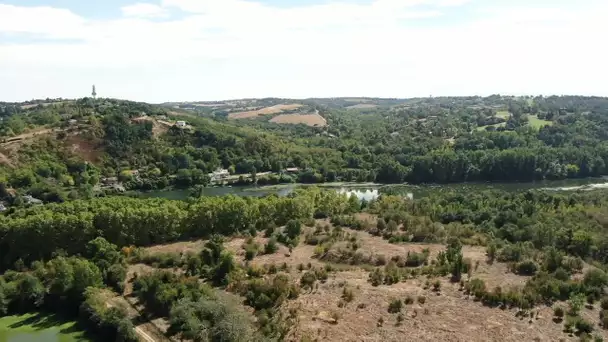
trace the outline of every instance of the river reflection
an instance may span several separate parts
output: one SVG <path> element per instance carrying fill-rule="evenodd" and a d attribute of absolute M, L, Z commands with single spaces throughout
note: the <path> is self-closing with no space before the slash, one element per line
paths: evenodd
<path fill-rule="evenodd" d="M 404 196 L 411 199 L 425 197 L 432 193 L 444 191 L 461 191 L 465 192 L 489 190 L 518 191 L 532 190 L 561 191 L 585 191 L 608 188 L 608 180 L 604 178 L 581 179 L 554 181 L 546 181 L 530 183 L 466 183 L 439 185 L 395 185 L 361 184 L 352 183 L 333 186 L 323 185 L 324 189 L 332 189 L 340 193 L 344 193 L 350 196 L 355 195 L 358 199 L 369 201 L 377 198 L 382 194 L 391 194 Z M 262 187 L 253 186 L 237 187 L 211 187 L 203 189 L 202 196 L 222 196 L 230 194 L 238 196 L 253 197 L 260 197 L 275 194 L 281 197 L 289 195 L 298 188 L 313 186 L 306 184 L 290 184 L 285 185 Z M 174 189 L 169 190 L 138 193 L 137 196 L 144 197 L 159 197 L 178 200 L 184 200 L 190 196 L 190 189 Z"/>

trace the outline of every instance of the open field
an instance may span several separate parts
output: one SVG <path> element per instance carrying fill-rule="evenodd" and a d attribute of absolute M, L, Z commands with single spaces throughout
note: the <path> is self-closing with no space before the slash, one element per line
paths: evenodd
<path fill-rule="evenodd" d="M 282 124 L 303 124 L 314 127 L 322 127 L 327 125 L 326 121 L 323 117 L 316 113 L 314 114 L 282 114 L 275 117 L 270 120 L 270 122 Z"/>
<path fill-rule="evenodd" d="M 85 333 L 76 325 L 76 322 L 63 320 L 56 315 L 50 315 L 39 313 L 31 313 L 18 316 L 8 316 L 0 318 L 0 342 L 88 342 L 93 340 L 86 337 Z"/>
<path fill-rule="evenodd" d="M 327 261 L 316 253 L 317 246 L 307 244 L 304 237 L 314 233 L 314 227 L 304 229 L 298 245 L 290 250 L 281 244 L 275 253 L 265 255 L 261 252 L 250 261 L 245 261 L 244 247 L 249 241 L 244 238 L 233 238 L 225 242 L 225 248 L 233 253 L 239 262 L 256 267 L 284 267 L 287 273 L 295 283 L 310 269 L 329 269 L 327 280 L 318 280 L 312 288 L 302 290 L 298 297 L 284 303 L 279 310 L 297 313 L 297 317 L 285 341 L 461 341 L 465 342 L 498 341 L 579 341 L 578 337 L 563 332 L 563 324 L 554 321 L 553 308 L 542 305 L 531 310 L 535 317 L 521 317 L 515 309 L 491 308 L 483 305 L 464 292 L 458 283 L 451 283 L 448 277 L 410 276 L 395 284 L 374 286 L 369 282 L 370 272 L 376 267 L 366 262 Z M 428 250 L 430 263 L 446 248 L 444 244 L 412 243 L 392 243 L 366 232 L 342 228 L 343 239 L 333 244 L 327 254 L 338 253 L 349 249 L 348 242 L 357 241 L 356 253 L 361 255 L 361 260 L 377 260 L 374 256 L 382 255 L 388 260 Z M 475 266 L 470 276 L 463 275 L 463 281 L 474 277 L 483 280 L 490 289 L 499 286 L 503 289 L 522 287 L 529 278 L 512 273 L 506 263 L 488 263 L 484 246 L 462 246 L 463 257 Z M 177 253 L 192 252 L 197 253 L 203 248 L 204 240 L 192 242 L 181 242 L 148 248 L 148 252 Z M 593 308 L 583 309 L 581 316 L 591 322 L 597 322 L 600 307 L 597 303 Z M 396 299 L 413 301 L 403 305 L 400 314 L 388 312 L 389 304 Z M 317 227 L 323 227 L 329 232 L 335 229 L 329 220 L 316 220 Z M 248 243 L 254 242 L 262 248 L 268 240 L 261 233 Z M 376 218 L 368 214 L 358 214 L 357 218 L 374 225 Z M 596 327 L 594 334 L 607 338 L 606 330 Z M 145 273 L 154 269 L 140 264 L 137 273 Z M 440 282 L 440 291 L 429 287 L 429 283 Z M 353 296 L 346 301 L 344 295 L 348 290 Z"/>
<path fill-rule="evenodd" d="M 346 107 L 346 109 L 370 109 L 375 108 L 378 106 L 375 104 L 364 103 L 360 103 L 358 104 Z"/>
<path fill-rule="evenodd" d="M 280 113 L 284 111 L 293 110 L 303 106 L 300 104 L 280 104 L 256 110 L 231 113 L 227 116 L 232 119 L 237 119 L 254 118 L 258 116 L 265 115 L 276 114 Z"/>
<path fill-rule="evenodd" d="M 47 107 L 51 105 L 58 105 L 66 103 L 71 103 L 75 101 L 67 100 L 69 101 L 64 101 L 45 103 L 41 103 L 41 104 L 43 107 Z M 29 104 L 27 105 L 23 105 L 22 104 L 21 109 L 29 109 L 37 107 L 39 104 Z"/>
<path fill-rule="evenodd" d="M 502 122 L 504 123 L 500 123 L 491 125 L 477 127 L 476 130 L 480 131 L 484 131 L 486 128 L 487 127 L 493 127 L 497 128 L 500 127 L 504 127 L 506 126 L 506 122 Z"/>
<path fill-rule="evenodd" d="M 537 128 L 541 128 L 548 125 L 553 125 L 553 122 L 545 120 L 539 119 L 538 116 L 534 115 L 535 116 L 530 115 L 529 117 L 528 115 L 529 125 L 532 127 Z"/>
<path fill-rule="evenodd" d="M 507 111 L 506 110 L 504 111 L 497 111 L 496 116 L 497 117 L 498 117 L 502 118 L 507 119 L 509 118 L 511 114 Z"/>

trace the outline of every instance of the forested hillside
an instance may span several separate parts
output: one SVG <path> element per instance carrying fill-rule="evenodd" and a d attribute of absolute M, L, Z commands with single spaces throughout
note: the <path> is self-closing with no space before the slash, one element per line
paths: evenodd
<path fill-rule="evenodd" d="M 608 99 L 585 97 L 494 97 L 391 99 L 358 98 L 293 100 L 274 99 L 156 105 L 109 99 L 45 100 L 0 106 L 0 316 L 42 311 L 59 312 L 74 319 L 104 341 L 315 341 L 349 341 L 365 336 L 372 340 L 402 341 L 405 335 L 414 340 L 521 341 L 523 336 L 542 341 L 608 338 L 608 306 L 606 264 L 608 260 L 608 204 L 605 190 L 565 193 L 533 190 L 516 192 L 440 189 L 420 198 L 382 194 L 369 202 L 320 188 L 298 189 L 286 197 L 202 197 L 201 187 L 234 184 L 318 183 L 340 181 L 395 183 L 452 183 L 470 181 L 496 182 L 595 177 L 608 174 Z M 136 191 L 171 188 L 191 189 L 191 197 L 183 201 L 112 196 L 124 188 Z M 322 115 L 324 125 L 297 124 L 273 119 L 282 115 L 292 118 Z M 216 179 L 216 169 L 222 169 L 222 178 Z"/>
<path fill-rule="evenodd" d="M 281 182 L 302 182 L 365 181 L 385 183 L 437 183 L 475 181 L 531 181 L 535 180 L 594 177 L 608 174 L 608 146 L 605 139 L 608 134 L 608 99 L 587 97 L 493 97 L 433 98 L 402 100 L 360 99 L 310 99 L 293 106 L 298 112 L 317 111 L 328 123 L 322 127 L 274 123 L 268 119 L 277 113 L 233 121 L 225 115 L 227 110 L 234 112 L 294 102 L 280 99 L 252 100 L 224 103 L 199 104 L 184 111 L 184 104 L 165 107 L 125 101 L 87 98 L 74 101 L 52 100 L 38 104 L 5 104 L 1 105 L 0 144 L 0 159 L 5 187 L 21 189 L 48 201 L 91 196 L 96 185 L 104 178 L 118 177 L 128 188 L 145 190 L 177 186 L 209 185 L 208 174 L 221 167 L 236 175 L 264 174 L 244 181 L 275 184 Z M 298 168 L 298 174 L 282 174 L 286 168 Z M 179 119 L 187 123 L 185 127 L 175 125 Z"/>

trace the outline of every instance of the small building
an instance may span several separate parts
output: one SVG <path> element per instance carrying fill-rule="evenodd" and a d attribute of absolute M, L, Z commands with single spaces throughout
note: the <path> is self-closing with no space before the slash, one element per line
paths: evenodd
<path fill-rule="evenodd" d="M 176 126 L 181 128 L 186 127 L 186 122 L 184 121 L 177 121 L 176 124 Z"/>
<path fill-rule="evenodd" d="M 287 168 L 286 167 L 285 172 L 290 173 L 297 173 L 299 172 L 299 168 L 295 167 L 291 167 L 293 168 Z"/>
<path fill-rule="evenodd" d="M 8 210 L 4 204 L 2 203 L 0 203 L 0 212 L 4 212 L 4 211 Z"/>
<path fill-rule="evenodd" d="M 26 204 L 35 205 L 39 205 L 43 204 L 43 201 L 39 199 L 35 198 L 30 195 L 27 195 L 23 197 L 23 201 L 24 200 Z"/>
<path fill-rule="evenodd" d="M 108 177 L 107 178 L 103 178 L 102 177 L 101 182 L 106 185 L 111 185 L 118 184 L 118 178 L 116 177 Z"/>
<path fill-rule="evenodd" d="M 229 171 L 227 169 L 223 169 L 219 168 L 217 170 L 209 174 L 211 181 L 215 182 L 228 178 L 230 175 Z"/>
<path fill-rule="evenodd" d="M 71 119 L 68 121 L 69 125 L 73 125 L 77 124 L 77 120 L 75 119 Z"/>

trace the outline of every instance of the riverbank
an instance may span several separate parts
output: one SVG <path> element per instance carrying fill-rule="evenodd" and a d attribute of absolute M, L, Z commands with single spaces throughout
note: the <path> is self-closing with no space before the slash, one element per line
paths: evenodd
<path fill-rule="evenodd" d="M 6 316 L 0 318 L 0 342 L 90 342 L 95 341 L 89 336 L 87 336 L 86 332 L 80 328 L 77 322 L 64 319 L 58 315 L 54 314 L 38 313 L 30 313 L 22 315 Z"/>
<path fill-rule="evenodd" d="M 608 178 L 588 178 L 586 179 L 574 179 L 554 181 L 544 181 L 525 183 L 468 183 L 434 184 L 413 185 L 405 184 L 352 183 L 342 182 L 311 184 L 296 183 L 261 186 L 250 185 L 242 186 L 208 187 L 202 189 L 201 194 L 205 196 L 221 196 L 230 195 L 249 197 L 261 197 L 272 194 L 280 196 L 287 196 L 298 188 L 309 187 L 313 186 L 328 189 L 333 189 L 340 192 L 356 196 L 361 199 L 369 200 L 375 198 L 381 194 L 390 194 L 406 196 L 410 198 L 416 198 L 425 197 L 434 192 L 441 191 L 460 191 L 464 192 L 492 190 L 513 191 L 539 190 L 546 191 L 587 191 L 597 189 L 608 188 Z M 145 198 L 156 197 L 178 200 L 186 200 L 190 195 L 190 189 L 167 189 L 155 191 L 130 193 L 133 195 Z"/>

